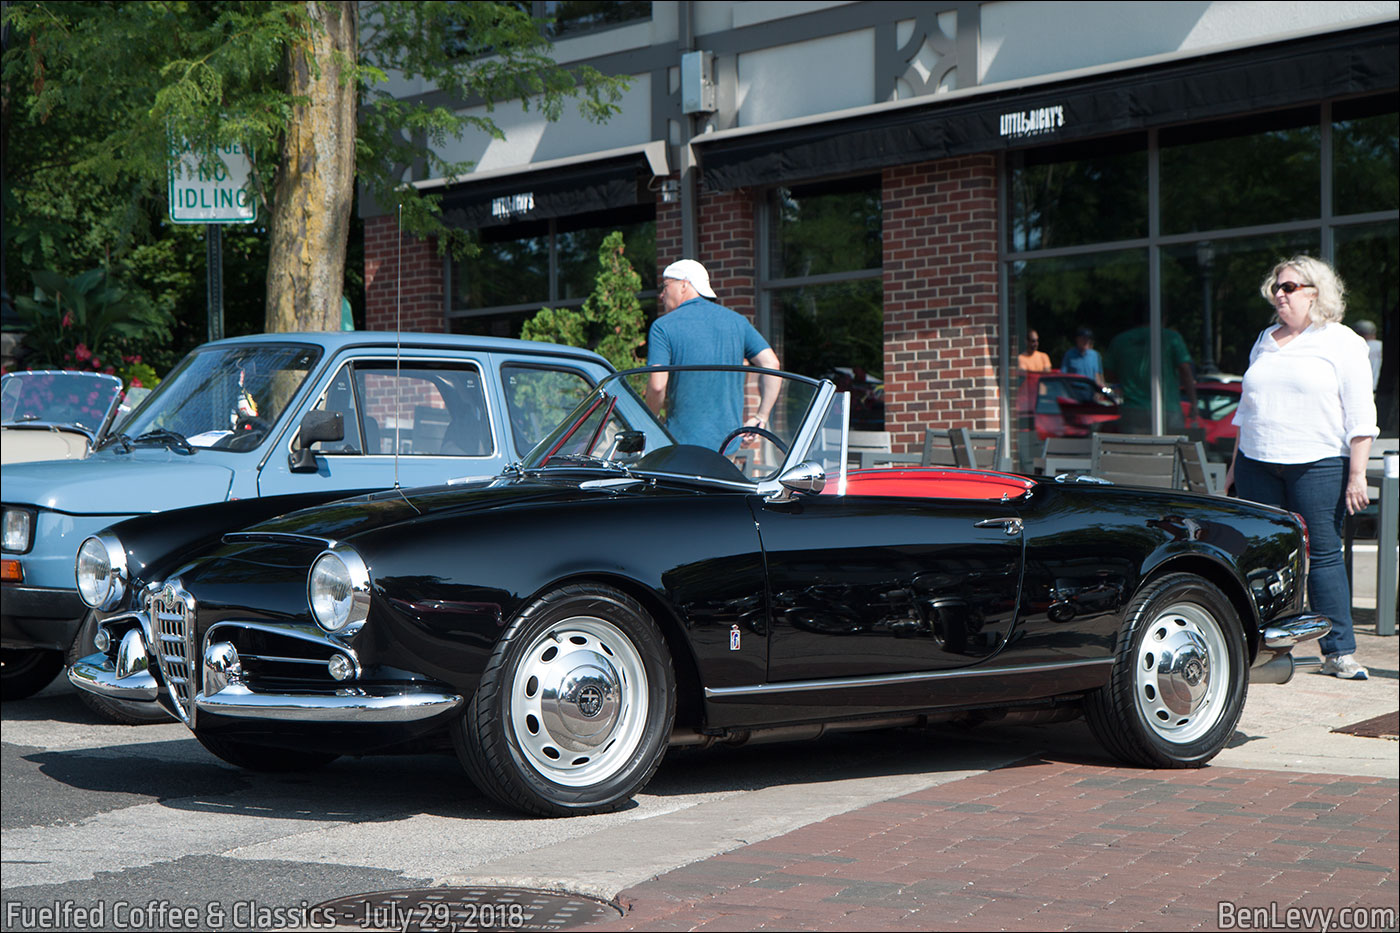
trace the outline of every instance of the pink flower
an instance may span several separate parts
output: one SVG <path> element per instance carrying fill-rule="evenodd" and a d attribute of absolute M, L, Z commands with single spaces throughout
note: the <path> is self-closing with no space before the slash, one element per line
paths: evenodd
<path fill-rule="evenodd" d="M 64 328 L 72 327 L 72 313 L 71 312 L 65 312 L 61 320 L 61 327 Z"/>
<path fill-rule="evenodd" d="M 110 374 L 115 375 L 115 368 L 111 365 L 107 365 L 103 370 L 106 374 Z"/>
<path fill-rule="evenodd" d="M 131 388 L 138 388 L 143 387 L 143 382 L 139 379 L 141 378 L 133 377 L 131 381 Z"/>
<path fill-rule="evenodd" d="M 86 347 L 85 343 L 79 343 L 75 349 L 75 354 L 78 361 L 86 361 L 92 357 L 92 352 Z"/>

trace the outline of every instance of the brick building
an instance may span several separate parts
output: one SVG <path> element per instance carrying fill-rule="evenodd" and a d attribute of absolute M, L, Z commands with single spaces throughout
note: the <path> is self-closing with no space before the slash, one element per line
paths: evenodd
<path fill-rule="evenodd" d="M 504 106 L 494 112 L 507 140 L 463 139 L 445 153 L 477 166 L 465 179 L 411 178 L 412 183 L 441 194 L 448 220 L 474 232 L 483 252 L 465 263 L 447 262 L 430 243 L 399 241 L 391 213 L 366 204 L 367 319 L 370 327 L 440 330 L 513 336 L 536 309 L 580 305 L 591 287 L 597 243 L 620 228 L 653 305 L 656 274 L 684 255 L 705 262 L 722 302 L 753 319 L 790 369 L 814 376 L 846 376 L 878 388 L 860 426 L 890 431 L 896 449 L 916 449 L 927 426 L 1003 430 L 1013 466 L 1025 466 L 1040 443 L 1024 402 L 1015 357 L 1030 329 L 1057 364 L 1079 328 L 1092 328 L 1103 350 L 1116 334 L 1146 322 L 1156 348 L 1167 329 L 1182 333 L 1199 375 L 1242 373 L 1249 346 L 1270 315 L 1256 288 L 1273 261 L 1304 251 L 1336 263 L 1351 288 L 1350 318 L 1371 318 L 1383 334 L 1387 372 L 1379 394 L 1383 431 L 1394 434 L 1397 279 L 1397 62 L 1400 10 L 1394 2 L 1135 4 L 945 0 L 941 2 L 625 1 L 603 5 L 535 4 L 555 39 L 556 59 L 631 77 L 621 112 L 602 127 L 568 116 L 555 125 Z M 1151 379 L 1161 388 L 1173 377 L 1154 364 Z"/>

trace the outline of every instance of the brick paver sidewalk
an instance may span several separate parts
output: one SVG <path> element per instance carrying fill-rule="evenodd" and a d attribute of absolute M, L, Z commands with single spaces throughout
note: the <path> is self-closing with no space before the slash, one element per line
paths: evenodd
<path fill-rule="evenodd" d="M 1223 768 L 1170 772 L 1033 760 L 860 809 L 677 870 L 623 892 L 618 900 L 630 909 L 621 921 L 590 926 L 591 930 L 999 930 L 1170 930 L 1283 928 L 1289 907 L 1333 908 L 1329 929 L 1395 929 L 1400 877 L 1400 824 L 1396 780 Z M 1294 929 L 1323 929 L 1313 915 Z M 1334 912 L 1366 907 L 1365 915 Z M 1377 919 L 1369 909 L 1390 909 Z"/>

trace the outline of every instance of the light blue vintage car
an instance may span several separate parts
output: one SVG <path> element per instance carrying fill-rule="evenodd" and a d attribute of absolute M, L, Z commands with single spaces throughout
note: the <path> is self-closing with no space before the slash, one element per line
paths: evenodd
<path fill-rule="evenodd" d="M 86 460 L 15 464 L 3 467 L 2 693 L 5 701 L 29 695 L 47 684 L 71 656 L 90 654 L 91 626 L 75 588 L 74 559 L 82 540 L 104 527 L 135 515 L 213 502 L 241 500 L 250 517 L 356 491 L 440 483 L 459 477 L 493 475 L 528 451 L 612 368 L 603 357 L 585 350 L 536 342 L 452 335 L 354 332 L 262 335 L 211 342 L 193 351 L 121 425 L 121 431 L 101 437 Z M 145 721 L 150 714 L 129 704 L 85 695 L 94 708 L 121 722 Z"/>

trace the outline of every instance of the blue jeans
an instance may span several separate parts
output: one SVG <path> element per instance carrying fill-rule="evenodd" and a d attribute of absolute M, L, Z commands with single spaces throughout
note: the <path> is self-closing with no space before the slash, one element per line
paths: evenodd
<path fill-rule="evenodd" d="M 1346 573 L 1342 548 L 1343 524 L 1346 516 L 1345 491 L 1350 458 L 1335 457 L 1299 464 L 1281 464 L 1257 461 L 1239 453 L 1235 467 L 1236 491 L 1241 498 L 1285 508 L 1302 516 L 1308 527 L 1310 560 L 1308 595 L 1310 607 L 1332 621 L 1331 632 L 1320 640 L 1320 648 L 1326 656 L 1354 653 L 1356 646 L 1351 613 L 1351 595 Z"/>

